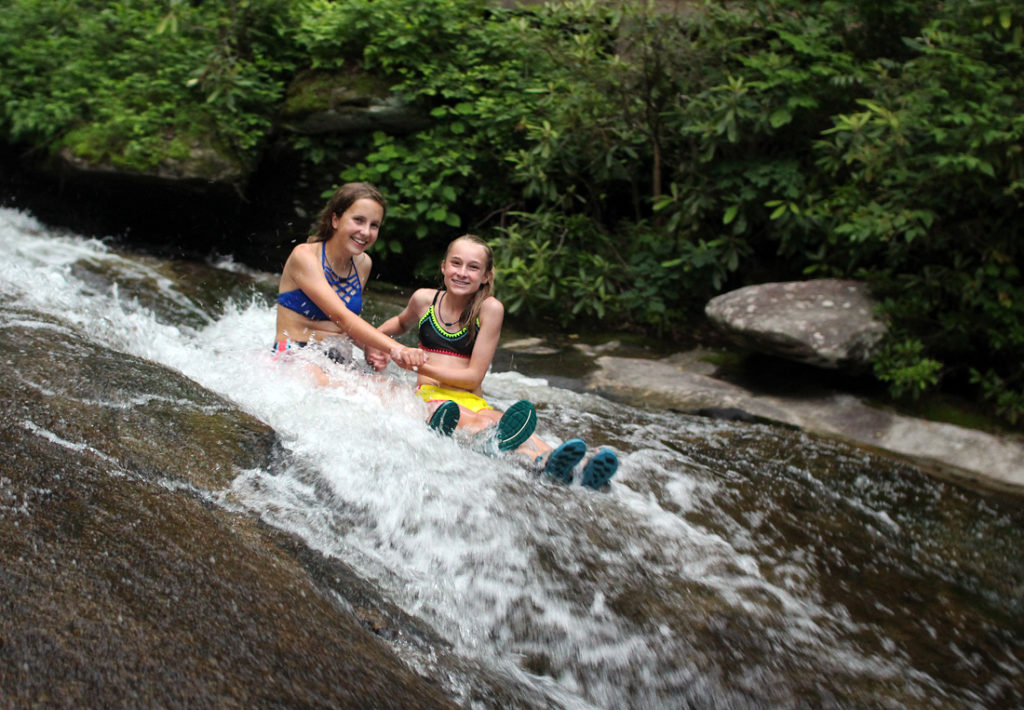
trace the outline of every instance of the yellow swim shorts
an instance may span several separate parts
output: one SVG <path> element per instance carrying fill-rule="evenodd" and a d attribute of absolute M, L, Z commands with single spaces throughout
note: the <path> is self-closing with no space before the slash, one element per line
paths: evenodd
<path fill-rule="evenodd" d="M 415 392 L 426 402 L 450 400 L 474 412 L 492 408 L 484 399 L 470 392 L 450 389 L 433 385 L 420 385 Z"/>

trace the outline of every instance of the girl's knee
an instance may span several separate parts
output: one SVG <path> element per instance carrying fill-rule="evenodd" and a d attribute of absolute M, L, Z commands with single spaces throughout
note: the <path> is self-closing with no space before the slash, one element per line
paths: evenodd
<path fill-rule="evenodd" d="M 500 416 L 492 416 L 495 414 L 494 410 L 488 410 L 472 411 L 460 405 L 460 414 L 459 427 L 469 429 L 475 431 L 483 429 L 496 423 L 500 418 Z"/>

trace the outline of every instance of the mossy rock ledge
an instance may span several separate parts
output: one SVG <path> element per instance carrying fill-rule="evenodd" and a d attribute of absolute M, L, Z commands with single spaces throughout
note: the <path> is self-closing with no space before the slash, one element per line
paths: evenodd
<path fill-rule="evenodd" d="M 212 184 L 225 186 L 236 189 L 246 183 L 255 165 L 254 161 L 240 159 L 217 148 L 198 140 L 191 143 L 186 156 L 168 155 L 151 167 L 145 168 L 124 166 L 111 159 L 98 160 L 78 155 L 70 147 L 64 147 L 58 152 L 59 168 L 62 173 L 78 174 L 82 178 L 108 176 L 159 183 L 164 183 L 169 187 L 203 190 Z"/>
<path fill-rule="evenodd" d="M 162 140 L 145 142 L 150 154 L 142 157 L 130 155 L 133 137 L 111 134 L 109 126 L 85 124 L 64 138 L 63 145 L 55 152 L 52 166 L 62 177 L 87 179 L 108 178 L 116 182 L 138 181 L 168 188 L 205 192 L 225 188 L 243 195 L 266 154 L 277 154 L 286 146 L 289 135 L 349 135 L 353 146 L 366 144 L 359 136 L 375 132 L 406 133 L 422 130 L 430 125 L 430 117 L 421 110 L 411 106 L 383 79 L 355 70 L 331 72 L 310 70 L 299 73 L 287 88 L 283 102 L 276 107 L 276 115 L 271 117 L 272 126 L 263 145 L 246 152 L 233 149 L 218 138 L 215 126 L 191 126 L 180 135 L 171 130 Z"/>
<path fill-rule="evenodd" d="M 430 118 L 420 110 L 411 106 L 383 79 L 357 71 L 329 72 L 311 70 L 298 75 L 289 87 L 282 110 L 282 129 L 303 135 L 369 133 L 376 131 L 391 133 L 408 133 L 424 129 L 430 125 Z"/>

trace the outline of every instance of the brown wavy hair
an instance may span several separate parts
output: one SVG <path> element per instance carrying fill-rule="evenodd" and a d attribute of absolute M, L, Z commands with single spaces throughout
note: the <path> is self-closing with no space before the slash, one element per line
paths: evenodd
<path fill-rule="evenodd" d="M 486 272 L 490 274 L 490 278 L 487 283 L 483 283 L 467 304 L 460 316 L 459 322 L 466 324 L 468 331 L 468 343 L 474 343 L 478 329 L 478 318 L 484 301 L 494 293 L 494 282 L 495 278 L 493 250 L 486 241 L 474 234 L 464 234 L 452 240 L 448 246 L 442 263 L 446 261 L 453 245 L 459 241 L 464 240 L 483 247 L 486 255 Z"/>
<path fill-rule="evenodd" d="M 344 184 L 337 189 L 322 209 L 318 216 L 314 232 L 308 236 L 307 243 L 327 241 L 333 235 L 332 217 L 336 215 L 340 217 L 357 200 L 365 198 L 376 201 L 382 208 L 382 223 L 387 210 L 385 199 L 379 190 L 374 186 L 364 182 L 353 182 Z"/>

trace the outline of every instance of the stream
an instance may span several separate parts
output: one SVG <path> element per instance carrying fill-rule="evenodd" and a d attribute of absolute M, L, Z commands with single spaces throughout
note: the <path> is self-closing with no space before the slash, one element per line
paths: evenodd
<path fill-rule="evenodd" d="M 467 666 L 483 668 L 526 705 L 574 708 L 778 707 L 1020 707 L 1024 705 L 1024 512 L 1021 500 L 967 489 L 928 476 L 906 461 L 772 425 L 714 420 L 614 402 L 585 391 L 577 358 L 502 352 L 483 386 L 489 402 L 501 409 L 524 397 L 537 405 L 540 435 L 553 444 L 576 436 L 616 451 L 622 464 L 610 486 L 600 492 L 547 480 L 510 457 L 487 458 L 458 438 L 441 438 L 424 426 L 425 406 L 413 395 L 408 375 L 392 368 L 386 381 L 331 365 L 331 387 L 316 386 L 303 366 L 273 359 L 275 275 L 251 271 L 228 257 L 202 264 L 151 257 L 48 227 L 27 213 L 0 207 L 0 321 L 2 325 L 137 358 L 173 370 L 271 428 L 283 453 L 279 465 L 231 471 L 230 485 L 199 491 L 210 505 L 252 516 L 351 568 L 383 597 L 442 639 Z M 456 703 L 481 706 L 466 685 L 396 642 L 392 651 L 424 675 L 436 675 L 443 692 Z M 397 300 L 375 296 L 371 280 L 367 318 L 376 324 L 398 310 Z M 0 486 L 0 518 L 32 514 L 31 505 L 10 503 Z M 67 445 L 101 450 L 104 444 L 84 429 Z M 25 438 L 45 436 L 43 425 L 17 422 Z M 113 365 L 94 374 L 111 382 L 130 375 Z M 44 385 L 24 374 L 24 387 L 40 392 Z"/>

